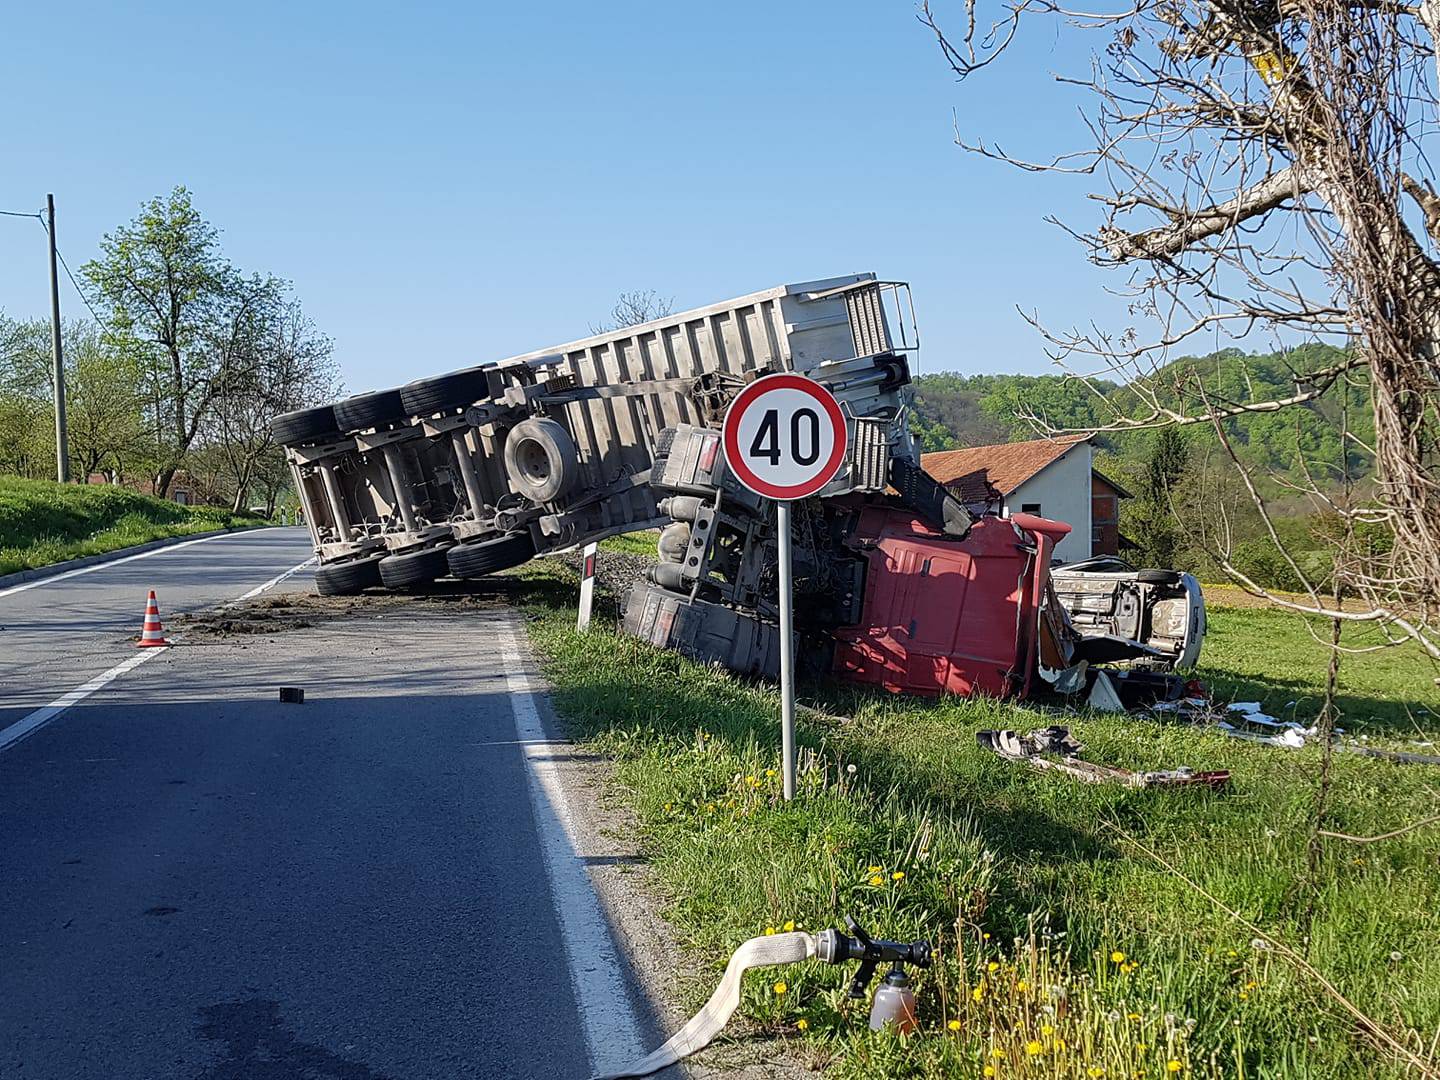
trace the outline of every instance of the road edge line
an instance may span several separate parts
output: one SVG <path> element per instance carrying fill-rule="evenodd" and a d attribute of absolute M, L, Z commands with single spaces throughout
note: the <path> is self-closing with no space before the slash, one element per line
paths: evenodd
<path fill-rule="evenodd" d="M 498 636 L 511 712 L 525 767 L 540 846 L 593 1073 L 602 1074 L 620 1069 L 647 1052 L 626 979 L 627 960 L 615 939 L 595 887 L 577 856 L 575 821 L 555 763 L 547 758 L 554 748 L 571 744 L 551 738 L 541 719 L 536 693 L 523 664 L 514 619 L 504 616 Z"/>
<path fill-rule="evenodd" d="M 71 707 L 156 655 L 168 651 L 169 645 L 141 651 L 78 687 L 60 696 L 50 703 L 35 710 L 0 731 L 0 753 L 38 731 Z"/>

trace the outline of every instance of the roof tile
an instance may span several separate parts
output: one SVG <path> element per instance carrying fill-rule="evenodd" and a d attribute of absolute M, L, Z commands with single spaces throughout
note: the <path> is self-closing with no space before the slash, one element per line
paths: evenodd
<path fill-rule="evenodd" d="M 994 487 L 1002 497 L 1010 495 L 1022 484 L 1064 455 L 1068 450 L 1087 441 L 1085 436 L 1062 439 L 1050 439 L 989 445 L 922 454 L 921 466 L 941 484 L 955 491 L 964 503 L 978 503 L 992 501 L 994 497 L 986 487 Z"/>

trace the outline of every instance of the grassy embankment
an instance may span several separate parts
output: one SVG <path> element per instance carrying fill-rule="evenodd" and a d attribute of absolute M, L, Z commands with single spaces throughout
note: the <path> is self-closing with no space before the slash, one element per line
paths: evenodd
<path fill-rule="evenodd" d="M 884 937 L 933 937 L 945 959 L 918 980 L 923 1033 L 909 1039 L 867 1033 L 863 1013 L 844 1003 L 841 973 L 811 963 L 748 978 L 742 1016 L 840 1077 L 1109 1077 L 1126 1076 L 1362 1077 L 1412 1075 L 1275 943 L 1295 949 L 1360 1009 L 1422 1050 L 1440 1026 L 1440 826 L 1369 844 L 1309 839 L 1321 754 L 1249 744 L 1160 719 L 1079 714 L 1066 719 L 1092 759 L 1131 768 L 1230 768 L 1231 790 L 1142 791 L 1089 785 L 1003 761 L 976 748 L 977 728 L 1036 728 L 1056 719 L 1033 708 L 975 700 L 917 701 L 829 686 L 802 687 L 802 695 L 845 721 L 801 718 L 802 769 L 796 803 L 780 802 L 775 693 L 607 632 L 573 634 L 573 575 L 559 564 L 527 567 L 532 634 L 575 735 L 610 758 L 664 895 L 664 910 L 704 974 L 681 992 L 698 1006 L 738 942 L 771 928 L 835 926 L 846 911 Z M 1259 699 L 1280 717 L 1312 718 L 1320 698 L 1326 653 L 1297 618 L 1272 612 L 1215 609 L 1202 672 L 1222 700 Z M 1342 667 L 1344 726 L 1379 744 L 1437 730 L 1434 666 L 1411 650 L 1349 656 Z M 1437 770 L 1336 754 L 1327 827 L 1351 834 L 1378 835 L 1436 812 Z"/>
<path fill-rule="evenodd" d="M 153 540 L 239 526 L 262 524 L 261 520 L 247 514 L 233 515 L 228 509 L 205 506 L 189 507 L 115 487 L 100 485 L 62 485 L 52 482 L 0 476 L 0 575 L 110 551 Z"/>

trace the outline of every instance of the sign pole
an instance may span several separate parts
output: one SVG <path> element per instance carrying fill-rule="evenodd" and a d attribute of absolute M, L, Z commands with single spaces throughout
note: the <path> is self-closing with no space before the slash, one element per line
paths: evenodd
<path fill-rule="evenodd" d="M 790 517 L 790 503 L 784 499 L 776 502 L 779 576 L 780 671 L 782 743 L 783 796 L 786 801 L 793 800 L 795 791 L 794 696 L 794 670 L 792 551 Z"/>

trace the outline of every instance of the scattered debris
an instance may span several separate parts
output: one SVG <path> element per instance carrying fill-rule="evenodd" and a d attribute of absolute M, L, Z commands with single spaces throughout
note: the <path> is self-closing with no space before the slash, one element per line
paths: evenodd
<path fill-rule="evenodd" d="M 303 704 L 305 699 L 305 693 L 303 688 L 293 687 L 281 687 L 279 690 L 279 699 L 281 703 Z"/>
<path fill-rule="evenodd" d="M 1115 783 L 1134 788 L 1204 785 L 1218 791 L 1228 785 L 1231 774 L 1225 770 L 1198 772 L 1185 766 L 1173 769 L 1137 772 L 1080 760 L 1079 756 L 1085 747 L 1063 726 L 1051 726 L 1033 731 L 1023 736 L 1012 730 L 984 730 L 977 732 L 976 739 L 980 746 L 1008 759 L 1025 761 L 1038 769 L 1059 771 L 1088 783 Z"/>

